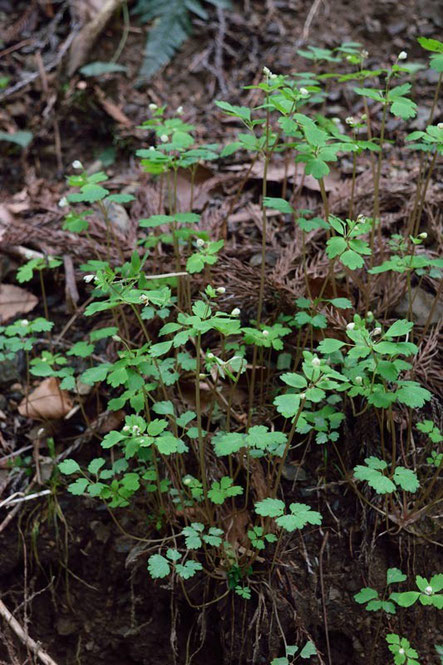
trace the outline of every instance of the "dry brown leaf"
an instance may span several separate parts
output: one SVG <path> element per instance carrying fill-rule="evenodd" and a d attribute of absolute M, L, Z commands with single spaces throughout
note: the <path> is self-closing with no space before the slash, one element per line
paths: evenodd
<path fill-rule="evenodd" d="M 308 189 L 319 192 L 320 190 L 319 182 L 312 175 L 304 175 L 303 169 L 292 161 L 287 165 L 282 161 L 279 163 L 272 163 L 268 166 L 267 173 L 267 181 L 272 182 L 282 182 L 285 177 L 291 182 L 295 182 L 297 186 L 302 185 Z M 332 171 L 324 178 L 325 189 L 327 192 L 335 190 L 339 185 L 340 176 L 338 172 Z M 263 178 L 264 170 L 264 162 L 256 161 L 250 172 L 250 177 L 259 179 Z M 251 165 L 247 163 L 225 167 L 225 170 L 232 171 L 239 171 L 247 173 Z"/>
<path fill-rule="evenodd" d="M 28 417 L 32 419 L 58 419 L 63 417 L 69 413 L 73 406 L 72 402 L 69 395 L 66 391 L 60 389 L 58 379 L 54 377 L 49 377 L 42 382 L 39 386 L 23 399 L 18 408 L 20 415 Z"/>
<path fill-rule="evenodd" d="M 18 314 L 23 314 L 31 311 L 38 304 L 38 299 L 36 296 L 21 288 L 10 284 L 2 284 L 0 287 L 0 322 L 4 323 L 13 318 Z"/>
<path fill-rule="evenodd" d="M 95 85 L 94 90 L 100 102 L 107 114 L 111 117 L 118 123 L 126 127 L 131 127 L 133 123 L 117 105 L 108 98 L 105 95 L 101 89 Z"/>

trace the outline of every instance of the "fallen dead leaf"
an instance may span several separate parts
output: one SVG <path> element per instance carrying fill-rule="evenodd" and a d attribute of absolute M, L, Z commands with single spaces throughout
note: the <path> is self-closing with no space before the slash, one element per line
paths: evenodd
<path fill-rule="evenodd" d="M 73 405 L 69 395 L 66 391 L 60 389 L 58 379 L 54 377 L 49 377 L 42 382 L 39 386 L 23 399 L 18 408 L 20 415 L 28 417 L 32 419 L 58 419 L 64 417 L 72 409 Z"/>
<path fill-rule="evenodd" d="M 19 287 L 9 284 L 2 284 L 0 287 L 0 322 L 3 323 L 13 318 L 18 314 L 23 314 L 31 311 L 38 304 L 38 298 L 31 293 Z"/>
<path fill-rule="evenodd" d="M 312 191 L 320 191 L 319 181 L 310 175 L 304 175 L 303 168 L 292 162 L 286 166 L 283 161 L 269 165 L 267 171 L 267 180 L 270 182 L 283 182 L 285 176 L 290 182 L 294 182 L 297 186 L 301 185 Z M 338 171 L 332 171 L 324 178 L 325 190 L 331 192 L 339 187 L 340 176 Z M 250 177 L 259 179 L 263 178 L 264 170 L 264 162 L 257 161 L 252 167 L 250 173 Z M 238 164 L 225 167 L 225 171 L 239 171 L 246 173 L 249 169 L 251 165 L 247 163 L 242 164 Z"/>

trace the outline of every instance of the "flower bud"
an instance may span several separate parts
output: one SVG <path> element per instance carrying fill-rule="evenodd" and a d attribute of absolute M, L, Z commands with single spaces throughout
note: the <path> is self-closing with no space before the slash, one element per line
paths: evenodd
<path fill-rule="evenodd" d="M 83 169 L 83 166 L 81 162 L 82 161 L 76 160 L 72 162 L 72 167 L 75 169 Z"/>
<path fill-rule="evenodd" d="M 199 238 L 196 241 L 196 246 L 199 247 L 203 247 L 205 245 L 205 241 L 203 239 Z"/>
<path fill-rule="evenodd" d="M 112 335 L 112 340 L 116 342 L 121 342 L 121 337 L 119 335 L 115 334 L 116 335 Z"/>
<path fill-rule="evenodd" d="M 400 647 L 398 651 L 399 654 L 404 655 L 405 653 L 405 652 L 404 648 Z"/>
<path fill-rule="evenodd" d="M 299 91 L 302 96 L 304 97 L 309 96 L 309 92 L 306 88 L 302 87 Z"/>
<path fill-rule="evenodd" d="M 432 586 L 428 585 L 424 590 L 424 593 L 429 596 L 430 595 L 432 595 L 433 591 L 433 590 Z"/>
<path fill-rule="evenodd" d="M 24 327 L 28 326 L 29 325 L 29 321 L 25 319 L 24 319 L 20 321 L 20 325 Z"/>
<path fill-rule="evenodd" d="M 307 393 L 303 392 L 299 394 L 299 398 L 302 400 L 306 398 L 306 394 Z"/>
<path fill-rule="evenodd" d="M 349 330 L 353 330 L 355 327 L 355 322 L 351 322 L 347 324 L 346 329 Z"/>
<path fill-rule="evenodd" d="M 156 111 L 158 109 L 158 105 L 154 103 L 150 103 L 148 107 L 150 111 Z"/>
<path fill-rule="evenodd" d="M 264 66 L 262 70 L 264 75 L 267 77 L 269 77 L 272 73 L 270 69 L 266 66 Z"/>
<path fill-rule="evenodd" d="M 398 60 L 406 60 L 408 56 L 406 51 L 401 51 L 398 56 Z"/>
<path fill-rule="evenodd" d="M 64 195 L 58 202 L 58 206 L 62 208 L 67 206 L 68 205 L 68 201 L 66 197 Z"/>
<path fill-rule="evenodd" d="M 226 288 L 224 287 L 218 287 L 216 290 L 217 293 L 221 294 L 225 294 L 226 290 Z"/>
<path fill-rule="evenodd" d="M 87 282 L 85 283 L 89 283 L 91 282 L 95 279 L 95 275 L 93 274 L 88 274 L 83 277 L 83 281 Z"/>
<path fill-rule="evenodd" d="M 348 125 L 352 127 L 355 126 L 356 122 L 355 118 L 351 116 L 348 116 L 347 118 L 346 116 L 345 123 Z"/>
<path fill-rule="evenodd" d="M 160 136 L 160 139 L 162 143 L 167 143 L 169 141 L 169 137 L 165 134 L 164 134 Z"/>
<path fill-rule="evenodd" d="M 376 335 L 377 335 L 381 334 L 382 330 L 381 327 L 376 327 L 373 332 L 374 337 Z"/>
<path fill-rule="evenodd" d="M 262 333 L 263 336 L 267 337 L 269 335 L 269 331 L 267 330 L 263 330 Z"/>
<path fill-rule="evenodd" d="M 183 114 L 184 110 L 183 111 L 183 107 L 181 104 L 176 110 L 176 114 L 180 116 L 181 115 Z"/>
<path fill-rule="evenodd" d="M 231 315 L 234 316 L 239 316 L 241 311 L 239 308 L 235 308 L 231 311 Z"/>
<path fill-rule="evenodd" d="M 365 49 L 364 48 L 361 52 L 361 57 L 364 59 L 368 58 L 369 54 L 369 52 Z"/>
<path fill-rule="evenodd" d="M 316 367 L 320 366 L 321 362 L 321 361 L 317 356 L 314 356 L 313 360 L 312 358 L 312 365 Z"/>
<path fill-rule="evenodd" d="M 441 130 L 443 130 L 443 122 L 441 122 L 437 124 L 437 128 Z"/>
<path fill-rule="evenodd" d="M 208 352 L 207 354 L 207 358 L 210 359 L 214 359 L 215 357 L 215 356 L 212 352 Z"/>
<path fill-rule="evenodd" d="M 355 379 L 355 383 L 358 385 L 362 385 L 363 381 L 363 378 L 360 376 L 356 376 Z"/>
<path fill-rule="evenodd" d="M 423 232 L 418 235 L 418 238 L 422 239 L 426 239 L 428 236 L 427 232 Z"/>

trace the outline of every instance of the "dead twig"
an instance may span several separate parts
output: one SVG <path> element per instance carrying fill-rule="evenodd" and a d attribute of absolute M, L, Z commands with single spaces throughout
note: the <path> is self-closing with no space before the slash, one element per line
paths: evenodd
<path fill-rule="evenodd" d="M 58 665 L 28 634 L 26 630 L 19 623 L 5 605 L 1 599 L 0 601 L 0 614 L 9 626 L 26 647 L 30 649 L 41 662 L 45 665 Z"/>

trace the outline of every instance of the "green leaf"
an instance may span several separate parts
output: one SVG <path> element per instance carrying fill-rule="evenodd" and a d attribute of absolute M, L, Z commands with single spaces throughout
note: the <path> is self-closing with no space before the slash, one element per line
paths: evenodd
<path fill-rule="evenodd" d="M 303 648 L 300 653 L 300 658 L 305 659 L 309 658 L 312 656 L 317 654 L 317 651 L 315 646 L 313 642 L 312 641 L 308 641 Z"/>
<path fill-rule="evenodd" d="M 349 249 L 342 253 L 340 257 L 340 261 L 347 267 L 351 270 L 355 270 L 364 266 L 364 260 L 361 255 L 353 250 Z"/>
<path fill-rule="evenodd" d="M 225 475 L 220 481 L 214 481 L 211 486 L 211 488 L 208 492 L 208 496 L 214 504 L 222 505 L 227 498 L 242 494 L 244 489 L 240 486 L 233 486 L 233 479 Z"/>
<path fill-rule="evenodd" d="M 334 258 L 342 254 L 347 248 L 347 244 L 345 238 L 335 236 L 331 238 L 327 241 L 327 254 L 329 258 Z"/>
<path fill-rule="evenodd" d="M 307 382 L 304 376 L 294 373 L 285 373 L 280 377 L 283 382 L 292 387 L 297 388 L 302 388 L 300 389 L 306 388 Z"/>
<path fill-rule="evenodd" d="M 161 555 L 157 554 L 149 556 L 148 563 L 148 570 L 150 574 L 153 579 L 165 578 L 170 574 L 171 570 L 170 565 L 167 559 Z"/>
<path fill-rule="evenodd" d="M 359 465 L 354 468 L 354 476 L 358 479 L 367 481 L 370 486 L 379 494 L 392 493 L 396 488 L 395 484 L 378 470 L 364 466 Z"/>
<path fill-rule="evenodd" d="M 329 338 L 325 338 L 327 339 L 322 340 L 318 346 L 318 350 L 322 353 L 328 354 L 333 353 L 337 351 L 345 345 L 345 342 L 335 339 Z"/>
<path fill-rule="evenodd" d="M 366 587 L 366 588 L 361 589 L 358 593 L 354 595 L 354 600 L 360 604 L 364 604 L 370 601 L 378 598 L 378 593 L 375 589 Z"/>
<path fill-rule="evenodd" d="M 440 40 L 424 37 L 418 37 L 417 40 L 422 47 L 423 48 L 429 51 L 437 53 L 443 53 L 443 42 L 439 41 Z"/>
<path fill-rule="evenodd" d="M 214 436 L 212 440 L 214 447 L 215 454 L 219 457 L 233 454 L 239 451 L 245 444 L 245 435 L 241 433 L 227 433 L 221 432 Z"/>
<path fill-rule="evenodd" d="M 193 560 L 189 560 L 184 564 L 177 564 L 175 568 L 177 573 L 181 578 L 186 580 L 192 578 L 196 573 L 198 571 L 202 570 L 203 568 L 202 564 Z"/>
<path fill-rule="evenodd" d="M 341 297 L 343 298 L 336 298 L 326 301 L 330 303 L 334 306 L 341 309 L 346 309 L 353 308 L 351 301 L 347 298 Z"/>
<path fill-rule="evenodd" d="M 263 202 L 263 206 L 277 210 L 283 213 L 294 213 L 294 210 L 290 204 L 285 200 L 281 198 L 264 197 Z"/>
<path fill-rule="evenodd" d="M 400 607 L 410 607 L 416 602 L 420 595 L 420 592 L 408 591 L 410 592 L 396 593 L 390 593 L 390 599 L 397 603 Z"/>
<path fill-rule="evenodd" d="M 67 355 L 71 355 L 83 358 L 85 358 L 89 356 L 93 353 L 94 349 L 94 345 L 83 341 L 84 342 L 78 342 L 72 346 L 68 352 L 67 350 Z"/>
<path fill-rule="evenodd" d="M 152 408 L 154 412 L 160 415 L 174 415 L 174 407 L 171 401 L 159 401 L 154 404 Z"/>
<path fill-rule="evenodd" d="M 389 568 L 387 571 L 387 583 L 388 585 L 405 581 L 407 578 L 407 576 L 403 574 L 401 570 L 397 568 Z"/>
<path fill-rule="evenodd" d="M 285 505 L 284 502 L 278 499 L 267 498 L 259 502 L 255 503 L 255 512 L 261 516 L 274 517 L 278 517 L 282 515 L 285 509 Z"/>
<path fill-rule="evenodd" d="M 417 476 L 415 472 L 409 469 L 402 467 L 396 467 L 393 478 L 394 482 L 404 490 L 410 492 L 415 492 L 419 489 L 420 485 Z"/>
<path fill-rule="evenodd" d="M 117 72 L 127 72 L 127 67 L 117 63 L 109 62 L 105 62 L 95 61 L 84 66 L 79 69 L 80 73 L 87 77 L 100 76 L 104 74 L 112 73 Z"/>
<path fill-rule="evenodd" d="M 11 133 L 0 131 L 0 141 L 4 141 L 16 144 L 24 148 L 25 148 L 29 145 L 33 138 L 33 133 L 28 131 L 18 131 Z"/>
<path fill-rule="evenodd" d="M 106 462 L 104 458 L 95 458 L 89 463 L 88 468 L 88 472 L 92 474 L 96 475 L 100 469 L 104 466 Z"/>
<path fill-rule="evenodd" d="M 386 332 L 385 331 L 384 337 L 396 337 L 406 335 L 410 332 L 413 327 L 413 323 L 406 320 L 399 320 L 392 324 Z"/>
<path fill-rule="evenodd" d="M 426 389 L 421 387 L 417 382 L 411 381 L 403 381 L 398 385 L 401 385 L 400 389 L 395 393 L 398 401 L 412 408 L 420 408 L 424 406 L 425 402 L 430 400 L 432 396 L 430 392 Z"/>
<path fill-rule="evenodd" d="M 227 102 L 223 101 L 215 101 L 216 106 L 223 110 L 227 115 L 241 119 L 246 122 L 250 121 L 251 117 L 251 110 L 247 107 L 234 106 Z"/>
<path fill-rule="evenodd" d="M 68 487 L 68 491 L 72 494 L 76 496 L 79 496 L 84 494 L 86 489 L 89 484 L 89 480 L 85 478 L 78 478 L 75 482 L 70 484 Z"/>
<path fill-rule="evenodd" d="M 70 475 L 74 473 L 80 472 L 80 467 L 78 463 L 74 460 L 69 458 L 62 461 L 58 466 L 59 470 L 64 474 L 66 475 Z"/>
<path fill-rule="evenodd" d="M 300 398 L 298 395 L 290 394 L 280 395 L 275 398 L 273 403 L 276 407 L 278 412 L 282 414 L 286 418 L 290 418 L 296 416 L 299 410 L 300 406 Z"/>
<path fill-rule="evenodd" d="M 316 511 L 313 511 L 309 505 L 297 503 L 292 503 L 289 507 L 291 514 L 289 515 L 284 515 L 276 519 L 276 523 L 287 531 L 291 532 L 297 529 L 301 529 L 308 524 L 319 525 L 322 523 L 322 517 L 320 513 Z"/>

